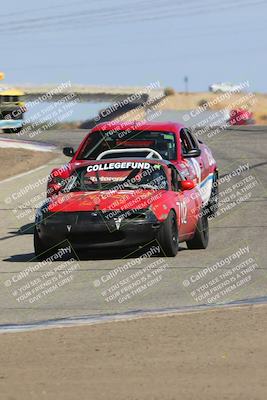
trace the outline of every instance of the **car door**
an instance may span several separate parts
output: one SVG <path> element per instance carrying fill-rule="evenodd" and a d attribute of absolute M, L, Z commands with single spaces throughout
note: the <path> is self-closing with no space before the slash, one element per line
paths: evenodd
<path fill-rule="evenodd" d="M 209 159 L 206 152 L 206 148 L 202 143 L 201 150 L 201 156 L 194 160 L 199 164 L 201 175 L 201 181 L 203 181 L 209 173 L 210 166 Z M 188 137 L 189 137 L 192 144 L 195 148 L 200 148 L 199 143 L 195 137 L 190 129 L 186 129 Z"/>
<path fill-rule="evenodd" d="M 175 166 L 171 165 L 170 167 L 172 172 L 171 175 L 172 191 L 174 195 L 173 198 L 173 208 L 175 209 L 177 217 L 177 222 L 179 234 L 179 240 L 184 240 L 194 232 L 198 218 L 201 201 L 199 193 L 197 188 L 190 190 L 181 190 L 181 181 L 185 179 L 181 174 L 176 168 Z"/>
<path fill-rule="evenodd" d="M 186 157 L 188 158 L 183 158 L 183 163 L 186 165 L 188 172 L 185 170 L 187 174 L 186 178 L 194 180 L 197 184 L 201 182 L 201 167 L 198 160 L 201 157 L 195 158 L 190 158 Z M 187 128 L 183 128 L 180 132 L 181 143 L 182 151 L 182 156 L 194 149 L 198 148 L 198 144 L 194 141 L 192 140 L 188 130 Z"/>

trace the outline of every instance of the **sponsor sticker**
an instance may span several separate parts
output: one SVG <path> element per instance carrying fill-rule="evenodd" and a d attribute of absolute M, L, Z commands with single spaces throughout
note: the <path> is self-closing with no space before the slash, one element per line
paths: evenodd
<path fill-rule="evenodd" d="M 114 163 L 109 163 L 101 164 L 89 165 L 87 168 L 87 172 L 103 171 L 110 170 L 132 169 L 149 169 L 151 166 L 151 164 L 147 162 L 116 162 Z"/>

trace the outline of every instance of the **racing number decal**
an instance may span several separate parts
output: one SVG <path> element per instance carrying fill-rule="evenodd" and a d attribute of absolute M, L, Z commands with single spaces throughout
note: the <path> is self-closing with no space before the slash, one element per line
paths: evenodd
<path fill-rule="evenodd" d="M 186 224 L 187 222 L 187 205 L 185 201 L 180 201 L 182 202 L 177 202 L 177 203 L 179 210 L 180 220 L 180 224 Z"/>

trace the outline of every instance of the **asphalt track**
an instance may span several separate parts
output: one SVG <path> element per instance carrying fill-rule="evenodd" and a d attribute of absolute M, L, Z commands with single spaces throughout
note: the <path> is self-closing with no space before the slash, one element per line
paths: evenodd
<path fill-rule="evenodd" d="M 1 218 L 0 247 L 1 262 L 0 267 L 0 328 L 32 323 L 37 325 L 49 321 L 80 318 L 97 320 L 101 317 L 162 310 L 192 308 L 205 304 L 213 305 L 224 304 L 246 299 L 253 301 L 258 298 L 264 299 L 267 295 L 266 244 L 266 187 L 267 183 L 266 170 L 267 127 L 245 127 L 239 129 L 223 131 L 208 137 L 204 133 L 202 138 L 211 148 L 219 166 L 221 181 L 220 187 L 221 199 L 220 215 L 210 222 L 210 242 L 207 250 L 188 250 L 184 242 L 180 246 L 180 250 L 176 258 L 162 258 L 157 255 L 151 258 L 139 259 L 140 264 L 136 264 L 136 257 L 156 249 L 157 243 L 153 243 L 136 253 L 128 255 L 120 250 L 110 253 L 102 251 L 94 255 L 94 259 L 70 260 L 66 259 L 39 267 L 34 259 L 32 229 L 31 225 L 37 204 L 45 195 L 45 178 L 53 166 L 64 164 L 66 160 L 62 155 L 52 163 L 22 176 L 0 183 L 0 213 Z M 45 135 L 35 139 L 51 142 L 61 147 L 66 144 L 77 145 L 86 132 L 64 132 L 50 131 Z M 41 282 L 46 285 L 46 291 L 36 288 Z M 36 270 L 25 275 L 25 270 L 29 271 L 29 267 Z M 55 280 L 53 286 L 50 280 L 53 274 Z M 62 266 L 61 270 L 56 270 L 57 266 Z"/>

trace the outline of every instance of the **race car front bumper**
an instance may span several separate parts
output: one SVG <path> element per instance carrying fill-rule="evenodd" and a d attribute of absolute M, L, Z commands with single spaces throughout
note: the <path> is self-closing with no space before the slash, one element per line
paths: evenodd
<path fill-rule="evenodd" d="M 152 211 L 146 210 L 139 210 L 128 215 L 120 213 L 108 216 L 108 215 L 98 211 L 94 212 L 75 212 L 49 213 L 45 215 L 40 219 L 36 221 L 36 226 L 41 240 L 51 247 L 67 240 L 75 249 L 84 249 L 108 247 L 128 247 L 145 244 L 156 238 L 160 225 Z"/>

